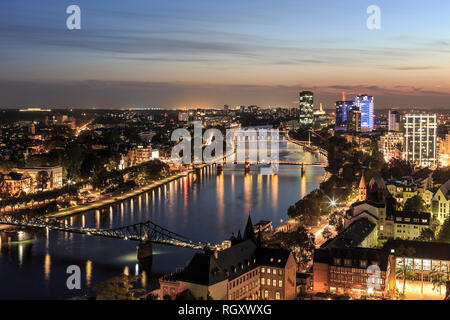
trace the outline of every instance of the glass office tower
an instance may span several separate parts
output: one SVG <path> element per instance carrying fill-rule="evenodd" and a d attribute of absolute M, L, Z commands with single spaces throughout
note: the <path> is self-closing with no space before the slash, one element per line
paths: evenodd
<path fill-rule="evenodd" d="M 405 136 L 405 159 L 415 164 L 423 167 L 434 166 L 436 162 L 437 126 L 437 119 L 436 114 L 431 115 L 427 114 L 406 114 L 404 128 Z"/>
<path fill-rule="evenodd" d="M 313 93 L 309 91 L 304 91 L 299 93 L 299 123 L 301 127 L 312 127 L 314 118 L 313 111 L 314 106 L 314 102 Z"/>
<path fill-rule="evenodd" d="M 373 120 L 374 112 L 374 98 L 371 96 L 369 96 L 366 94 L 358 96 L 355 99 L 355 104 L 359 109 L 361 112 L 361 131 L 373 131 L 374 125 L 374 118 Z"/>

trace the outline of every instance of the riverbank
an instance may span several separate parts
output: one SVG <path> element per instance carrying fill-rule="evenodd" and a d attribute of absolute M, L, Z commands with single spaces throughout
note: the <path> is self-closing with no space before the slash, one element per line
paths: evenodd
<path fill-rule="evenodd" d="M 277 228 L 276 228 L 275 232 L 289 232 L 295 230 L 300 224 L 296 218 L 291 218 L 288 220 Z M 311 149 L 309 145 L 307 149 L 305 142 L 297 140 L 292 138 L 287 133 L 287 138 L 289 142 L 293 143 L 303 148 L 303 151 L 313 153 L 308 149 Z M 327 224 L 322 218 L 321 220 L 321 224 L 318 226 L 311 229 L 310 231 L 316 235 L 319 231 L 317 230 L 322 230 Z M 331 178 L 332 174 L 326 170 L 323 177 L 322 182 L 326 182 Z M 326 150 L 318 148 L 319 153 L 326 157 L 328 162 Z"/>
<path fill-rule="evenodd" d="M 179 173 L 155 182 L 133 190 L 128 191 L 122 195 L 118 196 L 107 195 L 106 198 L 87 204 L 80 205 L 60 210 L 60 211 L 47 214 L 43 217 L 48 218 L 60 218 L 78 214 L 88 211 L 102 208 L 124 200 L 128 199 L 164 185 L 172 181 L 182 178 L 186 176 L 185 172 Z M 0 231 L 3 230 L 10 229 L 11 226 L 4 225 L 0 227 Z M 198 167 L 203 168 L 209 165 L 208 164 L 203 164 Z M 194 172 L 195 168 L 187 171 L 188 174 Z"/>
<path fill-rule="evenodd" d="M 314 153 L 310 150 L 315 150 L 319 153 L 326 157 L 327 157 L 327 151 L 319 147 L 312 145 L 312 146 L 304 141 L 301 141 L 291 138 L 288 132 L 287 137 L 288 141 L 300 146 L 307 152 L 309 152 Z M 318 149 L 314 149 L 311 147 L 314 147 Z"/>

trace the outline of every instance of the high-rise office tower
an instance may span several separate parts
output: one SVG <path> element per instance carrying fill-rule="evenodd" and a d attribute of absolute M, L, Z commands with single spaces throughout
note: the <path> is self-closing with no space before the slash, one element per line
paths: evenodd
<path fill-rule="evenodd" d="M 336 102 L 336 122 L 335 122 L 337 127 L 343 127 L 347 125 L 347 121 L 348 113 L 352 109 L 354 105 L 354 101 L 347 101 L 346 98 L 345 92 L 343 92 L 342 95 L 342 100 Z"/>
<path fill-rule="evenodd" d="M 437 131 L 437 119 L 436 114 L 406 114 L 404 128 L 405 136 L 405 159 L 413 163 L 423 167 L 432 166 L 436 164 Z"/>
<path fill-rule="evenodd" d="M 369 96 L 366 94 L 358 96 L 355 99 L 355 106 L 357 106 L 361 112 L 361 131 L 372 131 L 374 127 L 374 123 L 373 119 L 374 113 L 374 98 L 371 96 Z"/>
<path fill-rule="evenodd" d="M 314 103 L 313 93 L 309 91 L 304 91 L 299 93 L 299 123 L 301 127 L 311 127 L 313 123 L 314 117 L 313 113 Z"/>
<path fill-rule="evenodd" d="M 347 124 L 347 131 L 350 132 L 360 132 L 361 130 L 361 112 L 358 107 L 354 106 L 348 113 Z"/>
<path fill-rule="evenodd" d="M 335 125 L 338 127 L 340 127 L 344 125 L 343 120 L 343 106 L 342 101 L 336 101 L 336 109 L 335 116 L 336 114 Z"/>
<path fill-rule="evenodd" d="M 402 114 L 398 111 L 393 110 L 389 110 L 388 117 L 388 130 L 391 131 L 403 131 Z"/>
<path fill-rule="evenodd" d="M 347 123 L 347 119 L 349 111 L 351 111 L 354 105 L 354 101 L 337 101 L 336 104 L 336 125 L 339 126 L 345 126 Z"/>

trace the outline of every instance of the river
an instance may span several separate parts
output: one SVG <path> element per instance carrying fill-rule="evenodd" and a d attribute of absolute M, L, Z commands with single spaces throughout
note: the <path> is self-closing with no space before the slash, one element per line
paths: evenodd
<path fill-rule="evenodd" d="M 325 174 L 324 168 L 310 166 L 306 168 L 306 173 L 302 178 L 299 166 L 280 165 L 278 175 L 266 176 L 260 175 L 258 170 L 253 170 L 245 176 L 243 167 L 225 168 L 222 174 L 218 175 L 214 167 L 207 167 L 199 174 L 192 174 L 140 195 L 103 209 L 90 211 L 66 219 L 71 225 L 101 228 L 110 228 L 128 225 L 149 220 L 179 234 L 195 239 L 215 243 L 229 238 L 232 232 L 242 231 L 249 213 L 254 223 L 263 220 L 272 220 L 275 228 L 288 218 L 286 213 L 288 207 L 319 186 Z M 0 299 L 67 299 L 71 297 L 92 294 L 91 286 L 124 272 L 131 274 L 142 273 L 137 263 L 136 252 L 136 242 L 42 230 L 34 234 L 32 240 L 22 241 L 12 241 L 7 233 L 0 233 Z M 192 258 L 194 251 L 189 249 L 157 245 L 153 245 L 153 262 L 151 270 L 147 270 L 141 280 L 143 286 L 149 289 L 156 287 L 158 277 L 182 267 Z M 321 156 L 303 152 L 300 147 L 290 142 L 284 141 L 280 143 L 280 160 L 313 162 L 326 160 Z M 78 265 L 82 272 L 81 290 L 68 290 L 66 284 L 67 277 L 66 270 L 69 265 Z"/>

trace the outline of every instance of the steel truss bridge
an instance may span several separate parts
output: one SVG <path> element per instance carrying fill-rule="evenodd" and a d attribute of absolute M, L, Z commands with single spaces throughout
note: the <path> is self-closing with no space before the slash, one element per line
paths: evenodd
<path fill-rule="evenodd" d="M 150 221 L 143 222 L 127 226 L 110 229 L 102 229 L 75 227 L 54 220 L 22 217 L 16 217 L 5 215 L 0 217 L 0 225 L 6 225 L 36 229 L 43 229 L 88 235 L 126 240 L 145 242 L 182 247 L 198 250 L 215 247 L 208 243 L 190 239 L 170 231 Z"/>

